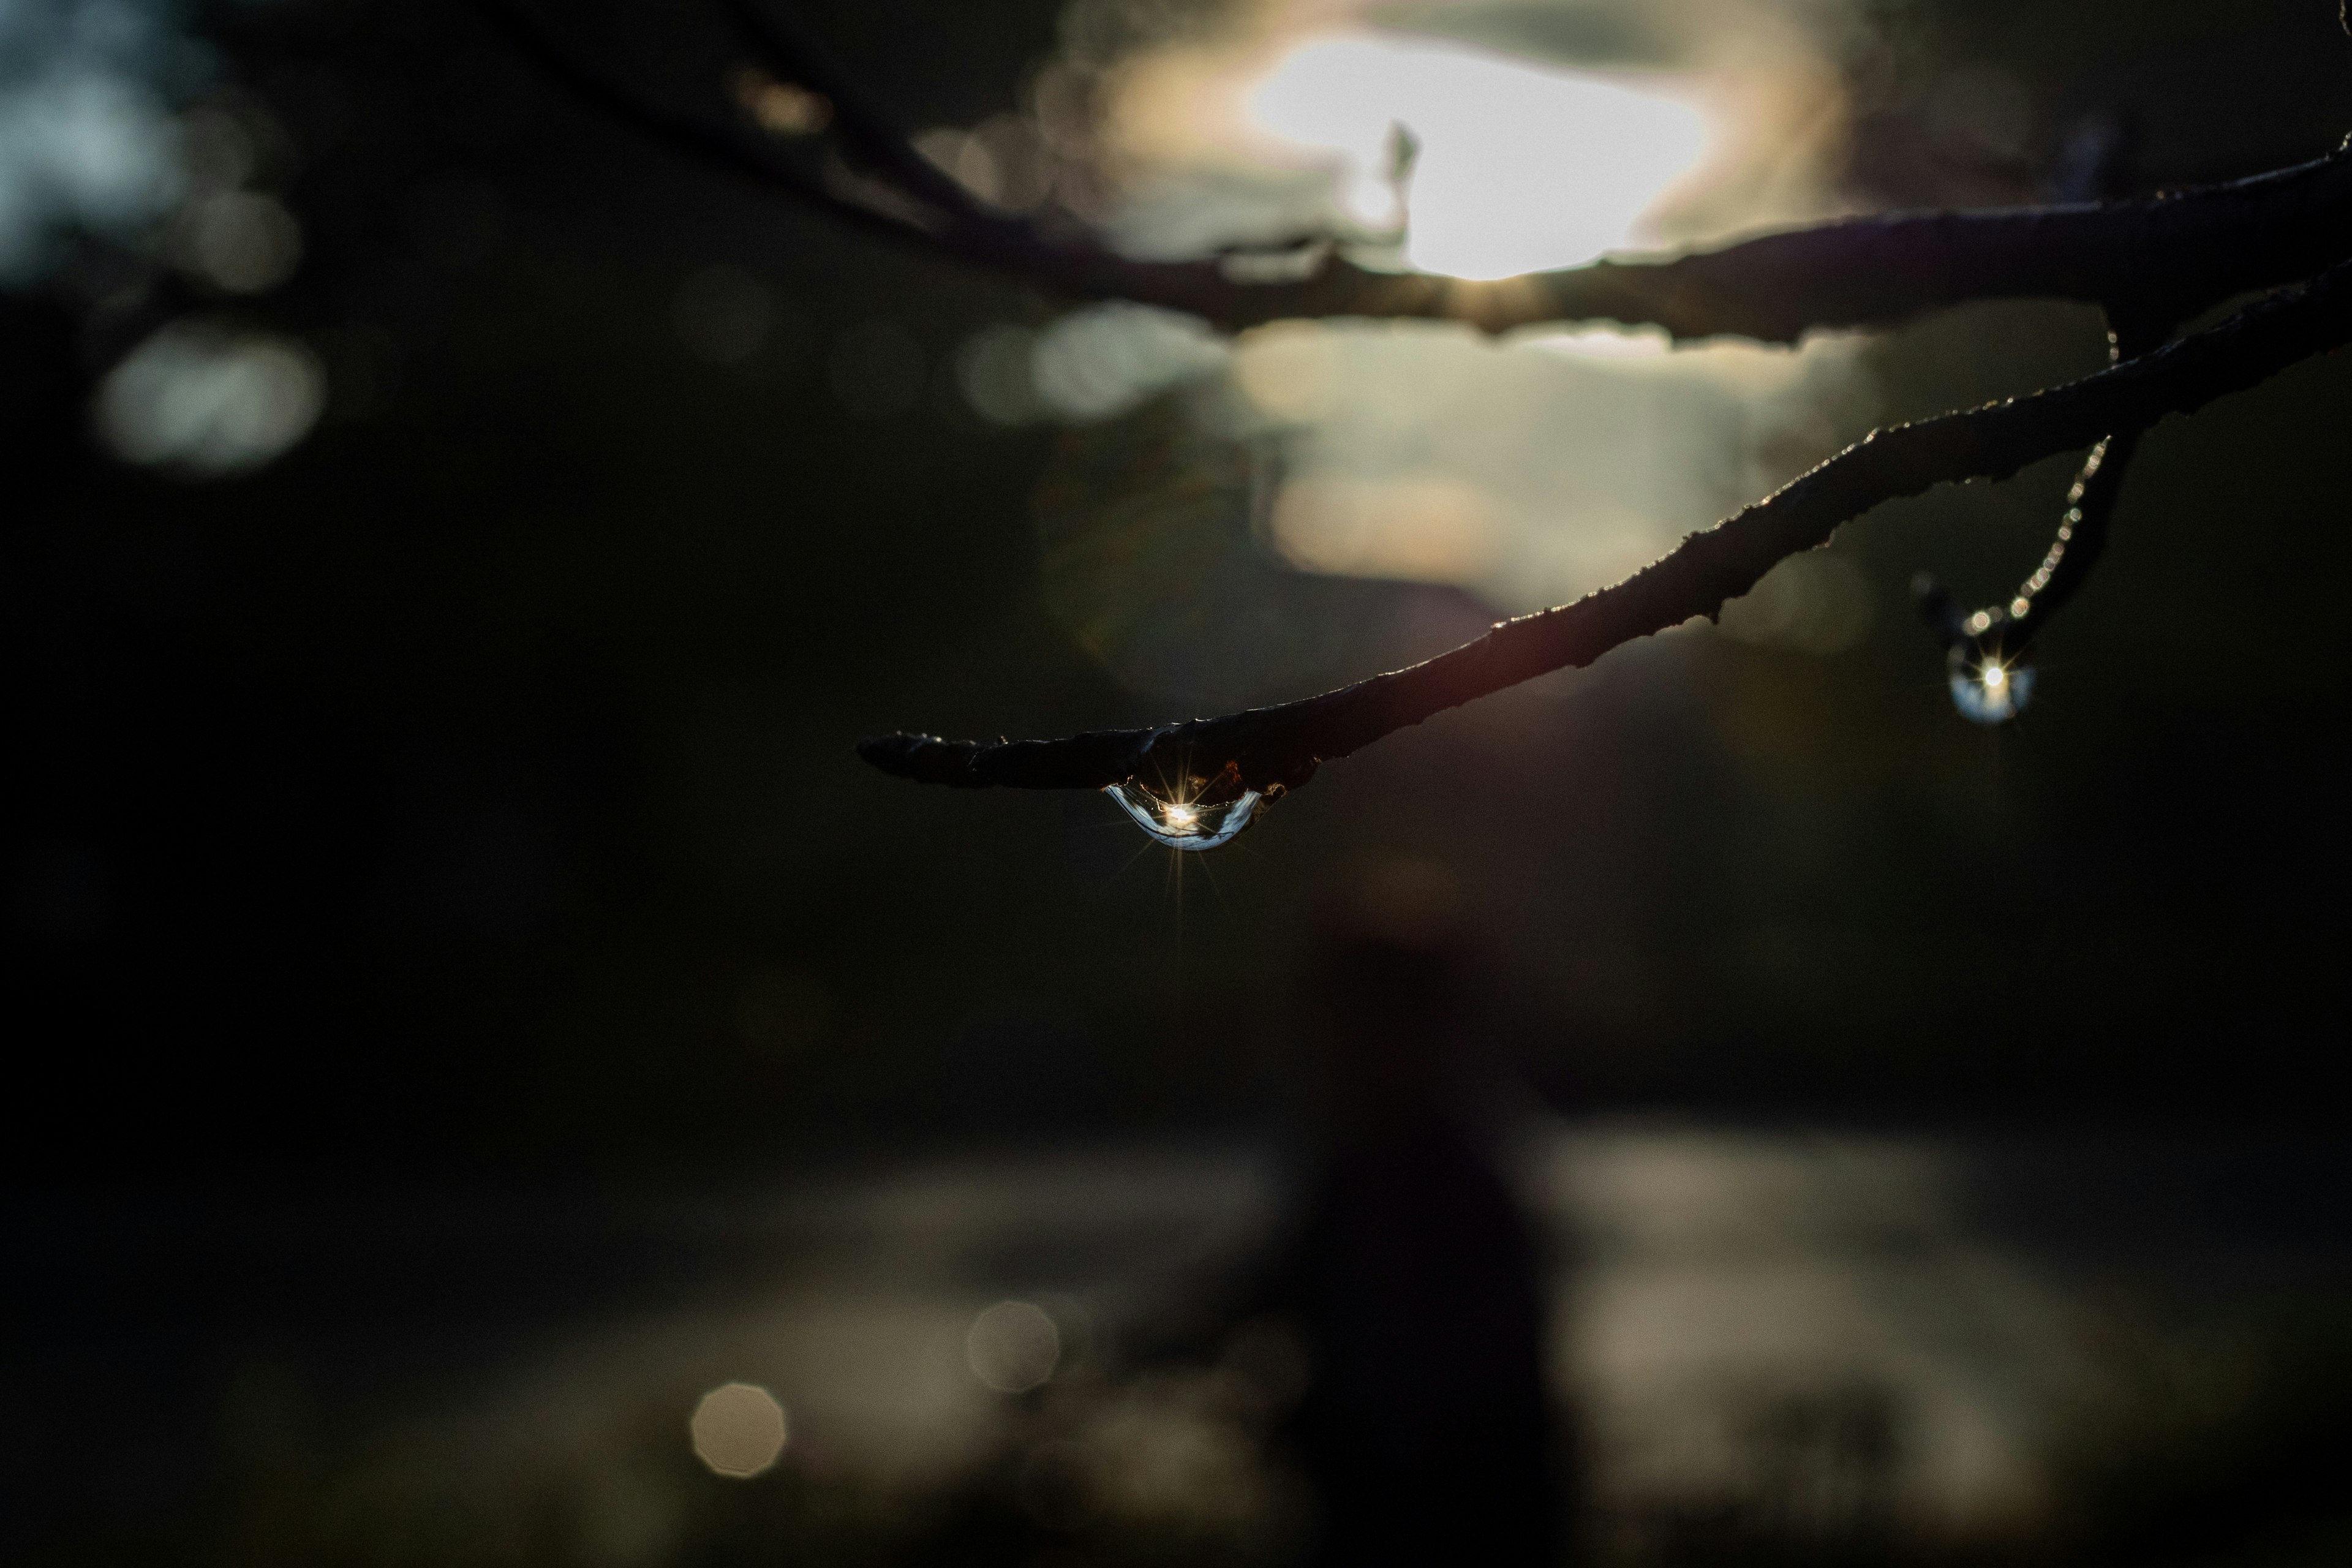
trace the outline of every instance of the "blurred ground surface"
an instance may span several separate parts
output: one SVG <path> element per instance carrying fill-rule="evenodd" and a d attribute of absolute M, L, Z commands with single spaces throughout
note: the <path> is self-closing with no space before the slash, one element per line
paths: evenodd
<path fill-rule="evenodd" d="M 1264 1326 L 1217 1323 L 1230 1285 L 1281 1231 L 1289 1167 L 1270 1145 L 1114 1146 L 867 1170 L 718 1194 L 520 1195 L 461 1192 L 12 1205 L 5 1395 L 6 1549 L 33 1562 L 96 1559 L 652 1563 L 977 1552 L 975 1531 L 1007 1549 L 1284 1561 L 1311 1530 L 1270 1432 L 1292 1377 Z M 1788 1547 L 1863 1559 L 1990 1545 L 2051 1549 L 2099 1526 L 2105 1495 L 2219 1447 L 2236 1455 L 2280 1409 L 2281 1382 L 2336 1357 L 2352 1294 L 2352 1211 L 2341 1151 L 2310 1142 L 2162 1137 L 1985 1139 L 1612 1121 L 1544 1131 L 1523 1145 L 1525 1189 L 1554 1262 L 1554 1385 L 1590 1458 L 1588 1531 L 1612 1559 L 1683 1561 Z M 782 1465 L 748 1482 L 718 1479 L 694 1460 L 686 1422 L 702 1391 L 738 1379 L 772 1390 L 792 1422 Z M 1043 1305 L 1062 1334 L 1054 1378 L 1029 1394 L 992 1393 L 972 1372 L 974 1316 L 1005 1298 Z M 2291 1496 L 2267 1506 L 2289 1528 L 2326 1506 Z"/>

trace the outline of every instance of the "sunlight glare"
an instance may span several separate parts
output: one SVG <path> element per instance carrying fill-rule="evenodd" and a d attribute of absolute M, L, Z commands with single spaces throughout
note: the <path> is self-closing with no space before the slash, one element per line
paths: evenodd
<path fill-rule="evenodd" d="M 1584 262 L 1633 243 L 1641 219 L 1672 184 L 1697 165 L 1709 140 L 1706 119 L 1694 104 L 1610 77 L 1550 69 L 1431 39 L 1355 36 L 1317 38 L 1288 55 L 1250 97 L 1249 108 L 1259 126 L 1290 142 L 1342 153 L 1341 205 L 1368 222 L 1390 216 L 1385 167 L 1392 124 L 1406 125 L 1422 145 L 1410 184 L 1408 258 L 1416 268 L 1468 279 L 1493 279 Z"/>

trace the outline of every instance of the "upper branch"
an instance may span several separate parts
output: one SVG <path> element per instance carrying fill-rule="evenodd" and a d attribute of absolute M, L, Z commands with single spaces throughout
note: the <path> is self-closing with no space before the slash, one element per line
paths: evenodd
<path fill-rule="evenodd" d="M 1335 256 L 1313 277 L 1291 282 L 1238 282 L 1210 263 L 1144 263 L 1097 251 L 1004 257 L 1032 277 L 1080 295 L 1129 299 L 1186 310 L 1230 329 L 1291 318 L 1368 317 L 1458 320 L 1489 331 L 1554 321 L 1599 320 L 1662 327 L 1678 340 L 1726 335 L 1790 343 L 1812 329 L 1879 325 L 1979 299 L 2052 298 L 2095 303 L 2160 331 L 2233 295 L 2294 281 L 2352 253 L 2352 141 L 2309 163 L 2228 183 L 2114 203 L 1977 212 L 1901 214 L 1844 219 L 1665 259 L 1614 259 L 1484 283 L 1428 274 L 1377 272 Z"/>
<path fill-rule="evenodd" d="M 1131 778 L 1234 773 L 1251 788 L 1300 784 L 1319 762 L 1345 755 L 1404 726 L 1557 668 L 1585 666 L 1621 644 L 1717 612 L 1782 559 L 1826 542 L 1839 525 L 1884 501 L 1967 479 L 2000 479 L 2046 457 L 2092 445 L 2112 431 L 2139 429 L 2260 383 L 2294 363 L 2352 342 L 2352 263 L 2342 263 L 2301 286 L 2259 300 L 2221 325 L 2072 383 L 2016 399 L 1878 431 L 1622 582 L 1569 605 L 1499 624 L 1489 634 L 1429 661 L 1302 700 L 1209 719 L 1139 730 L 1087 732 L 1066 740 L 981 743 L 900 734 L 864 742 L 859 753 L 877 768 L 919 781 L 969 787 L 1094 788 Z"/>
<path fill-rule="evenodd" d="M 585 60 L 520 0 L 476 0 L 516 44 L 571 90 L 689 157 L 822 208 L 882 238 L 1078 299 L 1130 300 L 1187 312 L 1230 331 L 1291 318 L 1354 318 L 1455 320 L 1491 332 L 1552 321 L 1599 321 L 1662 327 L 1678 340 L 1728 335 L 1791 342 L 1811 329 L 1879 325 L 1976 299 L 2055 298 L 2099 304 L 2163 330 L 2233 295 L 2301 279 L 2352 252 L 2352 142 L 2314 161 L 2241 180 L 2116 203 L 1848 218 L 1669 258 L 1613 260 L 1487 282 L 1367 268 L 1333 249 L 1307 277 L 1281 280 L 1238 277 L 1221 259 L 1149 260 L 1121 255 L 1106 242 L 1066 236 L 980 203 L 908 144 L 889 114 L 813 34 L 775 4 L 725 0 L 764 62 L 835 100 L 845 150 L 933 222 L 895 221 L 827 190 L 803 172 L 780 165 L 751 126 L 693 117 L 651 100 Z"/>

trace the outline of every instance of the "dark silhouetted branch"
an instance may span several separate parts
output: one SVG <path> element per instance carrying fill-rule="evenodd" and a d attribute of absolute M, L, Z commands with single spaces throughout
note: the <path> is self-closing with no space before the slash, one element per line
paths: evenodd
<path fill-rule="evenodd" d="M 835 128 L 845 145 L 875 173 L 961 224 L 990 225 L 999 220 L 986 212 L 966 188 L 917 151 L 891 113 L 834 55 L 824 41 L 785 8 L 749 0 L 722 0 L 740 33 L 753 45 L 765 67 L 783 79 L 824 97 L 834 108 Z"/>
<path fill-rule="evenodd" d="M 1376 318 L 1454 321 L 1491 332 L 1559 321 L 1600 321 L 1663 328 L 1678 340 L 1726 335 L 1790 343 L 1811 330 L 1883 325 L 1957 303 L 1990 299 L 2061 299 L 2104 305 L 2166 328 L 2236 295 L 2292 282 L 2352 253 L 2352 143 L 2306 163 L 2224 184 L 2127 201 L 1999 211 L 1898 215 L 1844 219 L 1671 258 L 1616 260 L 1486 282 L 1367 268 L 1333 250 L 1306 277 L 1276 280 L 1242 277 L 1217 258 L 1159 262 L 1125 257 L 1098 243 L 1046 234 L 1029 220 L 989 210 L 908 144 L 889 116 L 806 28 L 778 5 L 726 1 L 767 66 L 832 99 L 840 113 L 832 132 L 854 159 L 934 222 L 883 216 L 770 156 L 750 127 L 698 118 L 658 103 L 587 62 L 521 0 L 479 0 L 515 44 L 575 94 L 688 156 L 837 216 L 878 237 L 1076 299 L 1129 300 L 1184 311 L 1229 331 L 1288 319 Z"/>
<path fill-rule="evenodd" d="M 872 237 L 898 243 L 925 243 L 923 232 L 896 214 L 851 201 L 827 189 L 820 175 L 781 158 L 772 143 L 734 121 L 703 117 L 668 105 L 643 92 L 593 61 L 546 24 L 525 0 L 476 0 L 481 12 L 515 47 L 551 79 L 593 109 L 698 162 L 781 193 Z"/>
<path fill-rule="evenodd" d="M 1216 718 L 1138 730 L 1090 732 L 1062 740 L 987 744 L 902 734 L 865 742 L 860 754 L 882 770 L 924 782 L 970 787 L 1084 788 L 1127 781 L 1234 776 L 1250 788 L 1295 787 L 1317 766 L 1449 709 L 1558 668 L 1584 666 L 1620 645 L 1717 612 L 1784 558 L 1826 543 L 1839 526 L 1885 501 L 1968 479 L 2004 479 L 2027 464 L 2200 407 L 2214 398 L 2255 385 L 2296 362 L 2352 342 L 2352 262 L 2251 304 L 2223 323 L 2080 380 L 2019 398 L 1876 432 L 1629 578 L 1570 605 L 1500 624 L 1490 634 L 1429 661 L 1303 700 Z"/>
<path fill-rule="evenodd" d="M 1230 331 L 1285 319 L 1383 318 L 1454 321 L 1491 332 L 1542 323 L 1596 321 L 1663 328 L 1678 341 L 1727 335 L 1792 343 L 1812 330 L 1880 326 L 1961 302 L 2001 299 L 2060 299 L 2100 305 L 2116 328 L 2121 361 L 2099 374 L 2024 398 L 1879 432 L 1622 583 L 1571 605 L 1514 621 L 1442 658 L 1299 702 L 1183 724 L 990 745 L 902 734 L 865 743 L 866 760 L 904 776 L 963 786 L 1074 787 L 1217 776 L 1226 788 L 1295 788 L 1317 765 L 1436 712 L 1554 668 L 1583 665 L 1622 643 L 1717 611 L 1784 557 L 1824 542 L 1838 525 L 1881 501 L 1962 479 L 2004 477 L 2023 464 L 2072 448 L 2092 447 L 2046 558 L 2008 602 L 1963 616 L 1931 584 L 1927 595 L 1957 658 L 1998 664 L 2015 656 L 2073 595 L 2100 552 L 2131 453 L 2147 426 L 2345 341 L 2345 258 L 2352 253 L 2352 140 L 2323 158 L 2242 180 L 2137 199 L 2001 211 L 1848 218 L 1671 258 L 1613 260 L 1487 283 L 1373 268 L 1349 258 L 1333 235 L 1299 252 L 1303 270 L 1277 279 L 1218 258 L 1144 261 L 990 207 L 913 149 L 896 120 L 778 0 L 719 0 L 764 68 L 829 103 L 830 177 L 788 162 L 741 117 L 716 121 L 670 109 L 585 60 L 520 0 L 480 0 L 519 46 L 588 101 L 701 162 L 778 190 L 882 238 L 1078 299 L 1117 299 L 1185 311 Z M 2232 297 L 2295 283 L 2210 331 L 2155 349 L 2179 323 Z"/>

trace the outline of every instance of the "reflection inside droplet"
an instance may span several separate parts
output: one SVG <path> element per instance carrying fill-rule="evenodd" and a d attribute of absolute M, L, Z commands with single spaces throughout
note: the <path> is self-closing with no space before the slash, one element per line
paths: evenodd
<path fill-rule="evenodd" d="M 1156 842 L 1178 850 L 1206 851 L 1228 844 L 1251 824 L 1265 796 L 1255 790 L 1241 789 L 1223 800 L 1199 794 L 1189 799 L 1165 799 L 1131 779 L 1122 784 L 1107 786 L 1105 792 Z"/>
<path fill-rule="evenodd" d="M 1973 721 L 1989 725 L 2002 723 L 2015 717 L 2029 702 L 2036 674 L 2031 667 L 2001 660 L 1997 655 L 1973 656 L 1965 649 L 1955 649 L 1950 660 L 1948 680 L 1954 702 L 1962 715 Z"/>

